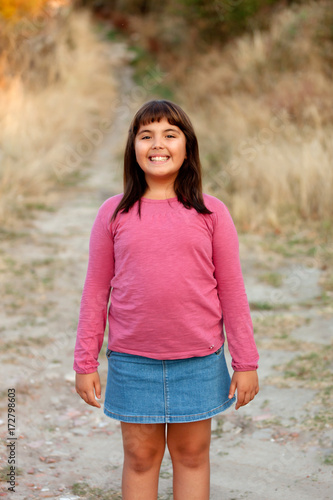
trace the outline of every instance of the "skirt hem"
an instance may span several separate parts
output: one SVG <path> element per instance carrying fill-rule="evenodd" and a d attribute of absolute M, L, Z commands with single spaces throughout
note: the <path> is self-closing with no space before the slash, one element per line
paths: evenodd
<path fill-rule="evenodd" d="M 134 423 L 150 424 L 155 423 L 182 423 L 198 421 L 208 419 L 226 410 L 236 401 L 235 395 L 233 398 L 229 399 L 222 404 L 218 407 L 206 412 L 197 414 L 187 415 L 181 415 L 171 416 L 167 415 L 159 416 L 151 416 L 129 415 L 122 415 L 111 411 L 106 408 L 105 405 L 103 410 L 105 415 L 109 417 L 123 422 Z"/>

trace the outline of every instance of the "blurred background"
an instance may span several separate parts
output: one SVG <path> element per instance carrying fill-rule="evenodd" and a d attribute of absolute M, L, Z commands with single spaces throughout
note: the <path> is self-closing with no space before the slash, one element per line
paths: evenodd
<path fill-rule="evenodd" d="M 212 500 L 243 498 L 250 500 L 307 500 L 332 498 L 331 467 L 333 463 L 333 342 L 333 202 L 333 0 L 77 0 L 0 0 L 0 298 L 0 380 L 7 382 L 0 392 L 0 495 L 7 494 L 7 388 L 15 388 L 17 399 L 18 486 L 15 498 L 120 499 L 122 452 L 119 423 L 106 418 L 101 411 L 86 405 L 74 391 L 73 355 L 81 295 L 87 266 L 90 229 L 99 207 L 106 198 L 122 191 L 122 160 L 128 127 L 135 111 L 150 98 L 167 98 L 179 103 L 190 116 L 198 137 L 203 171 L 203 190 L 226 203 L 239 231 L 241 260 L 260 358 L 259 371 L 261 389 L 255 401 L 238 412 L 232 410 L 213 419 L 212 450 Z M 161 500 L 172 499 L 172 463 L 166 455 L 160 476 Z M 102 392 L 106 382 L 106 335 L 99 359 Z"/>
<path fill-rule="evenodd" d="M 197 131 L 205 177 L 205 190 L 225 200 L 240 227 L 246 230 L 259 229 L 267 225 L 278 232 L 290 224 L 318 222 L 321 232 L 332 228 L 333 148 L 332 138 L 333 110 L 332 72 L 333 64 L 333 10 L 331 1 L 241 0 L 167 0 L 163 2 L 132 0 L 0 0 L 0 176 L 0 219 L 3 225 L 25 215 L 30 208 L 43 208 L 46 198 L 59 187 L 56 164 L 65 149 L 77 140 L 78 125 L 84 123 L 91 129 L 107 107 L 111 116 L 116 89 L 112 82 L 118 68 L 110 69 L 101 56 L 101 44 L 111 44 L 121 40 L 127 44 L 136 84 L 144 87 L 146 78 L 158 71 L 164 74 L 141 100 L 138 94 L 137 107 L 150 97 L 172 98 L 187 110 Z M 71 183 L 75 178 L 75 170 L 70 170 Z M 62 174 L 62 186 L 68 182 Z"/>

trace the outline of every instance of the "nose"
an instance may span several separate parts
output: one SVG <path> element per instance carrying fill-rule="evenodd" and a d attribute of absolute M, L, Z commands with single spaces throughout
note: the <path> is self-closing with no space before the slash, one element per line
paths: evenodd
<path fill-rule="evenodd" d="M 155 136 L 153 142 L 152 148 L 155 149 L 163 149 L 162 138 L 161 138 L 157 136 Z"/>

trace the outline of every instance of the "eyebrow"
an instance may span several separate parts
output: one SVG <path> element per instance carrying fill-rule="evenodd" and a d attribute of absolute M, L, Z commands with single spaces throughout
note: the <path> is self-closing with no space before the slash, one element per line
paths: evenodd
<path fill-rule="evenodd" d="M 178 134 L 179 134 L 179 130 L 178 132 L 177 130 L 172 128 L 167 128 L 169 129 L 166 129 L 162 132 L 170 132 L 168 131 L 174 132 Z M 149 133 L 153 132 L 149 129 L 146 129 L 141 131 L 136 135 L 140 135 L 144 133 Z"/>

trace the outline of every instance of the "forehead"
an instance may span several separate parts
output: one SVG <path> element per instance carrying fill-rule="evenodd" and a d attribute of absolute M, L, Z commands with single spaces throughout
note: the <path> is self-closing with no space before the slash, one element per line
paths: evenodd
<path fill-rule="evenodd" d="M 140 124 L 138 130 L 137 134 L 138 133 L 142 130 L 148 129 L 150 130 L 159 129 L 170 128 L 174 128 L 180 131 L 181 129 L 176 125 L 174 125 L 167 120 L 167 118 L 163 117 L 158 121 L 156 120 L 148 122 L 142 123 Z"/>

